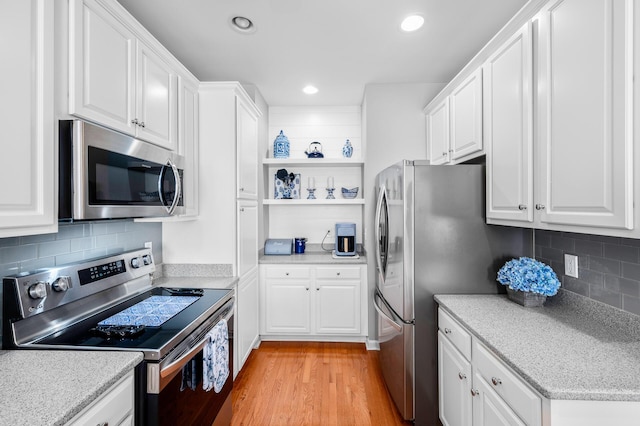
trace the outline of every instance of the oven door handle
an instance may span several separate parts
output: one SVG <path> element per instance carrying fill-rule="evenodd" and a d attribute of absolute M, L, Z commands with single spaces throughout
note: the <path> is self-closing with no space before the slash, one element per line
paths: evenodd
<path fill-rule="evenodd" d="M 189 360 L 202 349 L 207 341 L 209 332 L 215 327 L 219 321 L 218 319 L 210 330 L 206 333 L 204 337 L 200 342 L 187 352 L 171 363 L 165 367 L 160 371 L 160 375 L 161 379 L 171 376 L 184 367 L 186 364 L 185 360 Z M 234 311 L 232 308 L 227 315 L 223 318 L 227 321 L 233 316 Z"/>

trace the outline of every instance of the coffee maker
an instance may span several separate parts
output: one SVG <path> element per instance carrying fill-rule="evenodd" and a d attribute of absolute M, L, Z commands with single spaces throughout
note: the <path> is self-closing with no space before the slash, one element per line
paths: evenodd
<path fill-rule="evenodd" d="M 335 256 L 356 256 L 356 223 L 336 223 L 335 228 Z"/>

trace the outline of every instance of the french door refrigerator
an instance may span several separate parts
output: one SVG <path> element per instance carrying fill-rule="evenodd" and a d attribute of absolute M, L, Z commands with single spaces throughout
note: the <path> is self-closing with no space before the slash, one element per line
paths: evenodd
<path fill-rule="evenodd" d="M 374 302 L 377 313 L 377 337 L 380 347 L 379 359 L 387 388 L 404 419 L 415 420 L 416 425 L 440 425 L 438 413 L 437 314 L 434 294 L 462 294 L 499 293 L 501 286 L 496 281 L 498 269 L 509 259 L 532 254 L 531 231 L 518 228 L 485 225 L 485 177 L 483 165 L 432 166 L 425 161 L 405 161 L 395 164 L 378 174 L 376 182 L 377 203 L 375 224 L 376 232 L 376 289 Z"/>

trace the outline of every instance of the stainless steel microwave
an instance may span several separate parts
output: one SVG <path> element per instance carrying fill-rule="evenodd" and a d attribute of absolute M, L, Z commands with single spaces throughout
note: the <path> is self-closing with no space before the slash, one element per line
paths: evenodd
<path fill-rule="evenodd" d="M 158 217 L 184 213 L 184 203 L 182 195 L 182 179 L 185 161 L 183 157 L 171 151 L 124 134 L 80 120 L 60 120 L 59 125 L 59 221 L 125 218 Z"/>

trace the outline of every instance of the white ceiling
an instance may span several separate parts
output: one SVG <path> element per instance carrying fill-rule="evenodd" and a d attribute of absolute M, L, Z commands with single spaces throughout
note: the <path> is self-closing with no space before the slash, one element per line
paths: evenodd
<path fill-rule="evenodd" d="M 447 83 L 528 0 L 325 0 L 312 2 L 307 0 L 118 0 L 135 17 L 201 81 L 238 81 L 256 86 L 271 106 L 318 105 L 361 105 L 366 84 L 379 83 Z M 421 13 L 425 18 L 425 26 L 414 33 L 404 33 L 399 29 L 400 21 L 410 13 Z M 251 34 L 241 34 L 233 30 L 228 23 L 231 18 L 238 15 L 251 18 L 257 30 Z M 300 91 L 306 84 L 313 84 L 321 90 L 314 96 L 305 95 Z"/>

